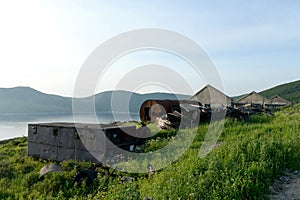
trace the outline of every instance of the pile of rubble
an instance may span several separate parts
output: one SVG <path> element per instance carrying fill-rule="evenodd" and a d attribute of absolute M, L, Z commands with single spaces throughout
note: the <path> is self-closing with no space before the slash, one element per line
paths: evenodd
<path fill-rule="evenodd" d="M 252 104 L 242 106 L 237 108 L 230 106 L 224 107 L 212 108 L 208 106 L 198 106 L 186 104 L 181 104 L 179 109 L 172 112 L 164 115 L 160 117 L 157 117 L 155 122 L 160 129 L 167 129 L 176 128 L 174 129 L 183 128 L 189 128 L 194 127 L 202 123 L 211 121 L 213 114 L 215 119 L 224 119 L 225 117 L 242 121 L 250 122 L 251 119 L 250 116 L 256 114 L 260 114 L 265 113 L 268 115 L 273 115 L 269 110 L 265 109 L 261 109 L 251 105 Z"/>

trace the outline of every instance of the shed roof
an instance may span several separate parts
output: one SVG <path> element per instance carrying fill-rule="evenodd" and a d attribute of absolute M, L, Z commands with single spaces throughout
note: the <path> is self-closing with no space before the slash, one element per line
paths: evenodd
<path fill-rule="evenodd" d="M 274 105 L 289 105 L 293 104 L 291 102 L 287 100 L 282 97 L 278 96 L 280 95 L 276 95 L 270 98 L 270 103 Z"/>
<path fill-rule="evenodd" d="M 191 97 L 189 98 L 191 99 L 196 96 L 200 93 L 204 91 L 206 89 L 213 90 L 229 98 L 231 98 L 216 88 L 212 86 L 209 84 L 208 84 L 205 86 L 199 91 Z"/>
<path fill-rule="evenodd" d="M 232 98 L 228 96 L 219 90 L 212 86 L 208 84 L 190 98 L 190 100 L 198 100 L 203 104 L 211 103 L 212 104 L 231 104 L 232 100 Z"/>
<path fill-rule="evenodd" d="M 259 104 L 263 104 L 270 103 L 270 101 L 266 98 L 258 93 L 254 91 L 242 97 L 235 102 L 240 103 L 246 103 Z"/>

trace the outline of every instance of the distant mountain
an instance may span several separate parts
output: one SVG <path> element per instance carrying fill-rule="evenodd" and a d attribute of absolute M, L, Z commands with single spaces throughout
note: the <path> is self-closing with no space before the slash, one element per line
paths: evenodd
<path fill-rule="evenodd" d="M 29 87 L 16 87 L 14 88 L 0 88 L 0 120 L 10 115 L 22 115 L 37 114 L 45 114 L 49 115 L 64 114 L 72 114 L 72 97 L 66 97 L 50 94 L 46 94 Z M 178 95 L 166 93 L 156 93 L 142 94 L 126 91 L 117 90 L 119 91 L 108 91 L 97 94 L 92 97 L 82 98 L 78 100 L 83 106 L 83 108 L 90 103 L 94 96 L 95 98 L 95 108 L 96 112 L 104 112 L 108 113 L 112 111 L 115 112 L 123 112 L 138 113 L 143 102 L 148 99 L 188 99 L 189 95 Z M 259 93 L 268 98 L 270 98 L 275 95 L 278 95 L 294 103 L 300 102 L 300 80 L 297 81 L 280 85 L 261 92 Z"/>
<path fill-rule="evenodd" d="M 97 112 L 108 112 L 112 111 L 119 112 L 123 112 L 138 113 L 141 105 L 145 101 L 149 99 L 168 99 L 172 100 L 177 99 L 188 99 L 189 97 L 188 95 L 184 95 L 178 94 L 178 95 L 167 93 L 154 93 L 142 94 L 125 91 L 107 91 L 96 95 L 96 108 Z"/>
<path fill-rule="evenodd" d="M 14 88 L 0 88 L 0 114 L 15 114 L 38 113 L 58 113 L 71 112 L 72 108 L 72 100 L 71 98 L 48 94 L 43 93 L 29 87 L 16 87 Z"/>
<path fill-rule="evenodd" d="M 278 95 L 284 98 L 293 103 L 299 103 L 300 101 L 300 80 L 297 81 L 279 85 L 261 92 L 259 93 L 267 98 L 270 98 L 276 95 Z"/>
<path fill-rule="evenodd" d="M 72 98 L 59 96 L 58 95 L 46 94 L 36 90 L 29 87 L 17 87 L 13 88 L 0 88 L 0 115 L 29 114 L 72 114 Z M 145 100 L 150 99 L 186 99 L 190 96 L 186 95 L 177 95 L 166 93 L 158 93 L 140 94 L 127 91 L 107 91 L 95 95 L 95 104 L 96 112 L 127 112 L 138 113 L 141 105 Z M 88 97 L 79 99 L 80 105 L 88 105 L 91 101 L 93 97 Z"/>

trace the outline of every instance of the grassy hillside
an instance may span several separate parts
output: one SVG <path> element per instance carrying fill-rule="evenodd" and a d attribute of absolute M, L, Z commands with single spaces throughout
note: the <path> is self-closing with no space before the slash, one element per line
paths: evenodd
<path fill-rule="evenodd" d="M 278 95 L 282 97 L 295 104 L 300 102 L 300 80 L 298 81 L 292 82 L 284 84 L 279 85 L 263 91 L 259 92 L 259 94 L 260 94 L 267 98 L 270 98 L 276 95 Z M 231 98 L 235 101 L 242 97 L 246 95 L 247 94 L 245 94 L 237 96 Z"/>
<path fill-rule="evenodd" d="M 267 98 L 270 98 L 274 96 L 274 95 L 278 95 L 292 102 L 293 103 L 299 103 L 300 101 L 300 80 L 298 81 L 297 81 L 280 85 L 277 86 L 267 90 L 261 92 L 259 93 Z"/>
<path fill-rule="evenodd" d="M 92 163 L 78 163 L 71 161 L 60 163 L 65 172 L 48 174 L 43 180 L 38 180 L 38 172 L 48 161 L 35 159 L 26 156 L 27 138 L 21 138 L 0 142 L 0 199 L 142 199 L 146 197 L 152 197 L 156 199 L 265 199 L 269 191 L 269 187 L 273 180 L 278 177 L 284 169 L 300 170 L 300 103 L 276 113 L 274 117 L 262 115 L 253 116 L 250 123 L 227 120 L 219 140 L 219 146 L 212 151 L 208 156 L 202 159 L 197 156 L 208 127 L 207 123 L 200 125 L 195 139 L 190 147 L 181 158 L 166 168 L 149 177 L 139 174 L 131 175 L 137 179 L 133 182 L 121 183 L 116 177 L 107 179 L 99 174 L 94 184 L 90 188 L 84 185 L 78 186 L 72 184 L 72 178 L 75 174 L 77 169 L 89 167 Z M 153 151 L 167 144 L 175 133 L 174 131 L 162 131 L 154 138 L 146 143 L 143 151 Z M 184 134 L 190 134 L 192 130 L 186 130 Z M 155 162 L 152 163 L 155 169 Z"/>

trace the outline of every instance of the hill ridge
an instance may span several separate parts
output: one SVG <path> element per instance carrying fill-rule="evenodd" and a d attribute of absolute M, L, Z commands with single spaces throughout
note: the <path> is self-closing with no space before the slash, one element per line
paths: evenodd
<path fill-rule="evenodd" d="M 259 92 L 258 93 L 265 97 L 269 99 L 276 95 L 277 95 L 295 104 L 296 104 L 300 102 L 300 80 L 296 80 L 298 81 L 294 81 L 277 85 L 273 87 L 263 90 Z M 244 96 L 250 93 L 251 92 L 244 94 L 232 97 L 234 101 L 235 101 Z"/>
<path fill-rule="evenodd" d="M 11 114 L 50 113 L 54 114 L 59 113 L 72 113 L 72 97 L 66 97 L 54 94 L 48 94 L 26 86 L 17 86 L 19 87 L 7 88 L 0 88 L 0 115 Z M 175 94 L 160 92 L 147 93 L 143 94 L 124 90 L 108 90 L 89 97 L 79 98 L 83 106 L 91 103 L 92 97 L 95 97 L 95 104 L 96 112 L 110 112 L 114 111 L 125 112 L 138 113 L 141 105 L 145 100 L 150 99 L 188 99 L 189 95 L 179 94 Z M 295 104 L 300 102 L 300 80 L 287 83 L 281 84 L 260 92 L 259 93 L 267 98 L 270 98 L 275 95 L 278 95 Z M 124 102 L 129 104 L 128 106 Z"/>
<path fill-rule="evenodd" d="M 0 88 L 0 115 L 11 114 L 15 114 L 48 113 L 52 114 L 61 113 L 72 113 L 72 97 L 65 97 L 53 94 L 47 94 L 39 91 L 30 87 L 19 86 L 21 87 L 5 88 Z M 81 102 L 83 106 L 92 103 L 93 97 L 95 97 L 95 104 L 96 112 L 112 112 L 112 98 L 115 106 L 113 111 L 138 113 L 140 105 L 147 99 L 176 99 L 177 96 L 180 99 L 186 99 L 190 96 L 180 94 L 176 94 L 157 92 L 143 94 L 122 90 L 118 90 L 114 91 L 105 91 L 88 97 L 82 98 L 75 98 Z M 123 102 L 127 100 L 129 104 L 129 108 Z"/>
<path fill-rule="evenodd" d="M 300 102 L 300 80 L 296 80 L 298 81 L 295 81 L 278 85 L 260 92 L 259 93 L 267 98 L 270 98 L 276 95 L 278 95 L 295 104 Z"/>

